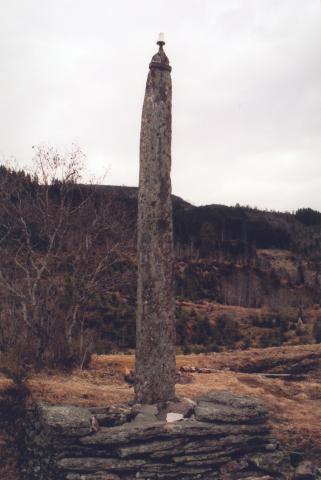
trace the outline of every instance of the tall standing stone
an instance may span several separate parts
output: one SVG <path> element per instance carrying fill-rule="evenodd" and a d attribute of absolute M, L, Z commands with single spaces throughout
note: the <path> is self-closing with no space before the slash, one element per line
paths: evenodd
<path fill-rule="evenodd" d="M 164 41 L 160 34 L 158 53 L 152 57 L 147 81 L 142 116 L 140 144 L 140 166 L 138 208 L 138 280 L 137 303 L 136 360 L 136 374 L 135 393 L 137 402 L 149 404 L 167 400 L 175 396 L 175 313 L 173 277 L 173 237 L 170 171 L 171 167 L 171 127 L 172 87 L 169 61 L 163 49 Z"/>

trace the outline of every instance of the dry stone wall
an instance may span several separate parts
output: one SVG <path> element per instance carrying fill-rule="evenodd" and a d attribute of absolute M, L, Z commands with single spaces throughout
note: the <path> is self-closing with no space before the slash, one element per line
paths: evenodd
<path fill-rule="evenodd" d="M 6 391 L 0 391 L 0 480 L 17 480 L 20 478 L 18 469 L 19 455 L 18 443 L 19 441 L 17 418 L 21 418 L 24 413 L 24 402 L 19 396 L 19 392 L 14 388 L 10 388 Z"/>
<path fill-rule="evenodd" d="M 293 479 L 292 471 L 287 457 L 271 434 L 266 407 L 262 401 L 244 396 L 234 395 L 228 392 L 211 392 L 194 402 L 186 399 L 155 405 L 121 405 L 105 408 L 88 409 L 71 406 L 61 406 L 39 405 L 34 411 L 29 413 L 25 429 L 25 439 L 23 465 L 23 472 L 25 480 L 152 480 L 156 479 L 205 480 L 250 480 Z"/>

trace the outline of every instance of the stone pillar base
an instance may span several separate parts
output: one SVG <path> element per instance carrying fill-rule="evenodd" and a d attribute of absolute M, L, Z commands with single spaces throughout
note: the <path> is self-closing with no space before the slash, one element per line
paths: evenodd
<path fill-rule="evenodd" d="M 236 395 L 226 391 L 212 391 L 194 401 L 184 398 L 156 405 L 116 405 L 104 408 L 82 408 L 71 406 L 58 406 L 40 405 L 30 414 L 26 430 L 26 457 L 24 461 L 25 478 L 35 480 L 132 480 L 136 479 L 229 480 L 251 480 L 292 479 L 293 475 L 288 458 L 272 435 L 268 423 L 267 409 L 262 401 L 251 397 Z"/>

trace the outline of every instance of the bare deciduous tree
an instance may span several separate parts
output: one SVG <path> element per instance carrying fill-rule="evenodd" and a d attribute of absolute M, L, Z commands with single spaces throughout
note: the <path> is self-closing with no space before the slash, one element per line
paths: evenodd
<path fill-rule="evenodd" d="M 3 358 L 15 348 L 24 353 L 26 361 L 38 365 L 53 365 L 61 363 L 83 363 L 90 348 L 90 341 L 85 334 L 86 311 L 94 295 L 115 289 L 120 281 L 114 268 L 122 248 L 117 223 L 111 212 L 111 208 L 96 198 L 95 189 L 78 183 L 81 178 L 84 157 L 79 148 L 74 147 L 69 154 L 62 155 L 53 149 L 40 147 L 35 150 L 35 169 L 31 175 L 4 168 L 0 172 L 0 260 L 0 352 Z"/>

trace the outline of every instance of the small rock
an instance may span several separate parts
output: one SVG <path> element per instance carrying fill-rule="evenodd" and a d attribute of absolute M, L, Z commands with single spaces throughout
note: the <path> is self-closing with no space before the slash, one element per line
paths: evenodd
<path fill-rule="evenodd" d="M 286 460 L 285 462 L 284 453 L 280 450 L 278 451 L 270 452 L 265 454 L 261 452 L 251 454 L 247 455 L 250 465 L 254 466 L 257 470 L 263 473 L 276 474 L 288 466 Z"/>
<path fill-rule="evenodd" d="M 188 398 L 184 397 L 178 397 L 178 401 L 174 402 L 175 401 L 169 402 L 168 409 L 169 412 L 177 413 L 181 413 L 184 417 L 188 417 L 194 410 L 196 403 L 192 400 Z"/>
<path fill-rule="evenodd" d="M 124 379 L 129 385 L 133 385 L 135 382 L 135 374 L 134 370 L 131 370 L 126 367 L 125 366 L 124 375 Z"/>
<path fill-rule="evenodd" d="M 167 423 L 172 423 L 183 419 L 184 418 L 183 414 L 179 413 L 169 412 L 171 413 L 167 413 L 166 420 Z"/>
<path fill-rule="evenodd" d="M 157 415 L 158 413 L 158 406 L 155 404 L 151 405 L 145 404 L 135 404 L 132 408 L 133 415 L 134 414 L 136 414 L 135 418 L 131 421 L 131 425 L 139 425 L 149 423 L 153 423 L 158 421 Z"/>
<path fill-rule="evenodd" d="M 176 375 L 176 383 L 179 384 L 189 384 L 193 383 L 193 379 L 194 381 L 192 374 L 191 374 L 187 372 L 183 372 L 179 371 Z"/>
<path fill-rule="evenodd" d="M 149 413 L 138 413 L 134 419 L 133 421 L 132 419 L 131 425 L 135 426 L 139 426 L 144 424 L 148 424 L 158 422 L 156 415 Z"/>
<path fill-rule="evenodd" d="M 245 459 L 239 458 L 241 459 L 233 460 L 232 460 L 223 465 L 220 470 L 223 475 L 227 473 L 231 473 L 237 471 L 243 470 L 248 467 L 248 461 Z"/>
<path fill-rule="evenodd" d="M 138 413 L 141 413 L 149 415 L 157 415 L 158 413 L 158 407 L 155 403 L 154 405 L 141 405 L 139 411 L 138 409 Z"/>
<path fill-rule="evenodd" d="M 92 432 L 97 432 L 99 429 L 99 424 L 97 418 L 94 416 L 92 416 L 90 420 Z"/>
<path fill-rule="evenodd" d="M 272 452 L 278 449 L 278 445 L 279 446 L 277 442 L 273 442 L 275 443 L 270 443 L 265 446 L 265 450 L 271 452 Z"/>
<path fill-rule="evenodd" d="M 132 408 L 132 412 L 136 414 L 136 415 L 132 422 L 130 423 L 133 425 L 139 425 L 147 423 L 153 423 L 158 421 L 157 415 L 158 413 L 158 406 L 155 404 L 151 405 L 145 404 L 135 404 Z"/>
<path fill-rule="evenodd" d="M 182 414 L 184 418 L 190 417 L 194 410 L 196 404 L 193 400 L 183 397 L 177 397 L 176 401 L 172 401 L 164 403 L 159 406 L 159 412 L 158 416 L 157 416 L 159 420 L 166 420 L 167 414 L 170 413 Z"/>
<path fill-rule="evenodd" d="M 134 415 L 130 406 L 125 404 L 118 404 L 116 405 L 111 405 L 107 407 L 90 407 L 89 409 L 93 415 L 94 415 L 98 422 L 99 426 L 107 427 L 112 426 L 121 425 L 130 420 L 134 417 Z"/>
<path fill-rule="evenodd" d="M 316 476 L 316 469 L 310 461 L 304 461 L 300 463 L 299 464 L 295 471 L 295 480 L 315 480 Z"/>

